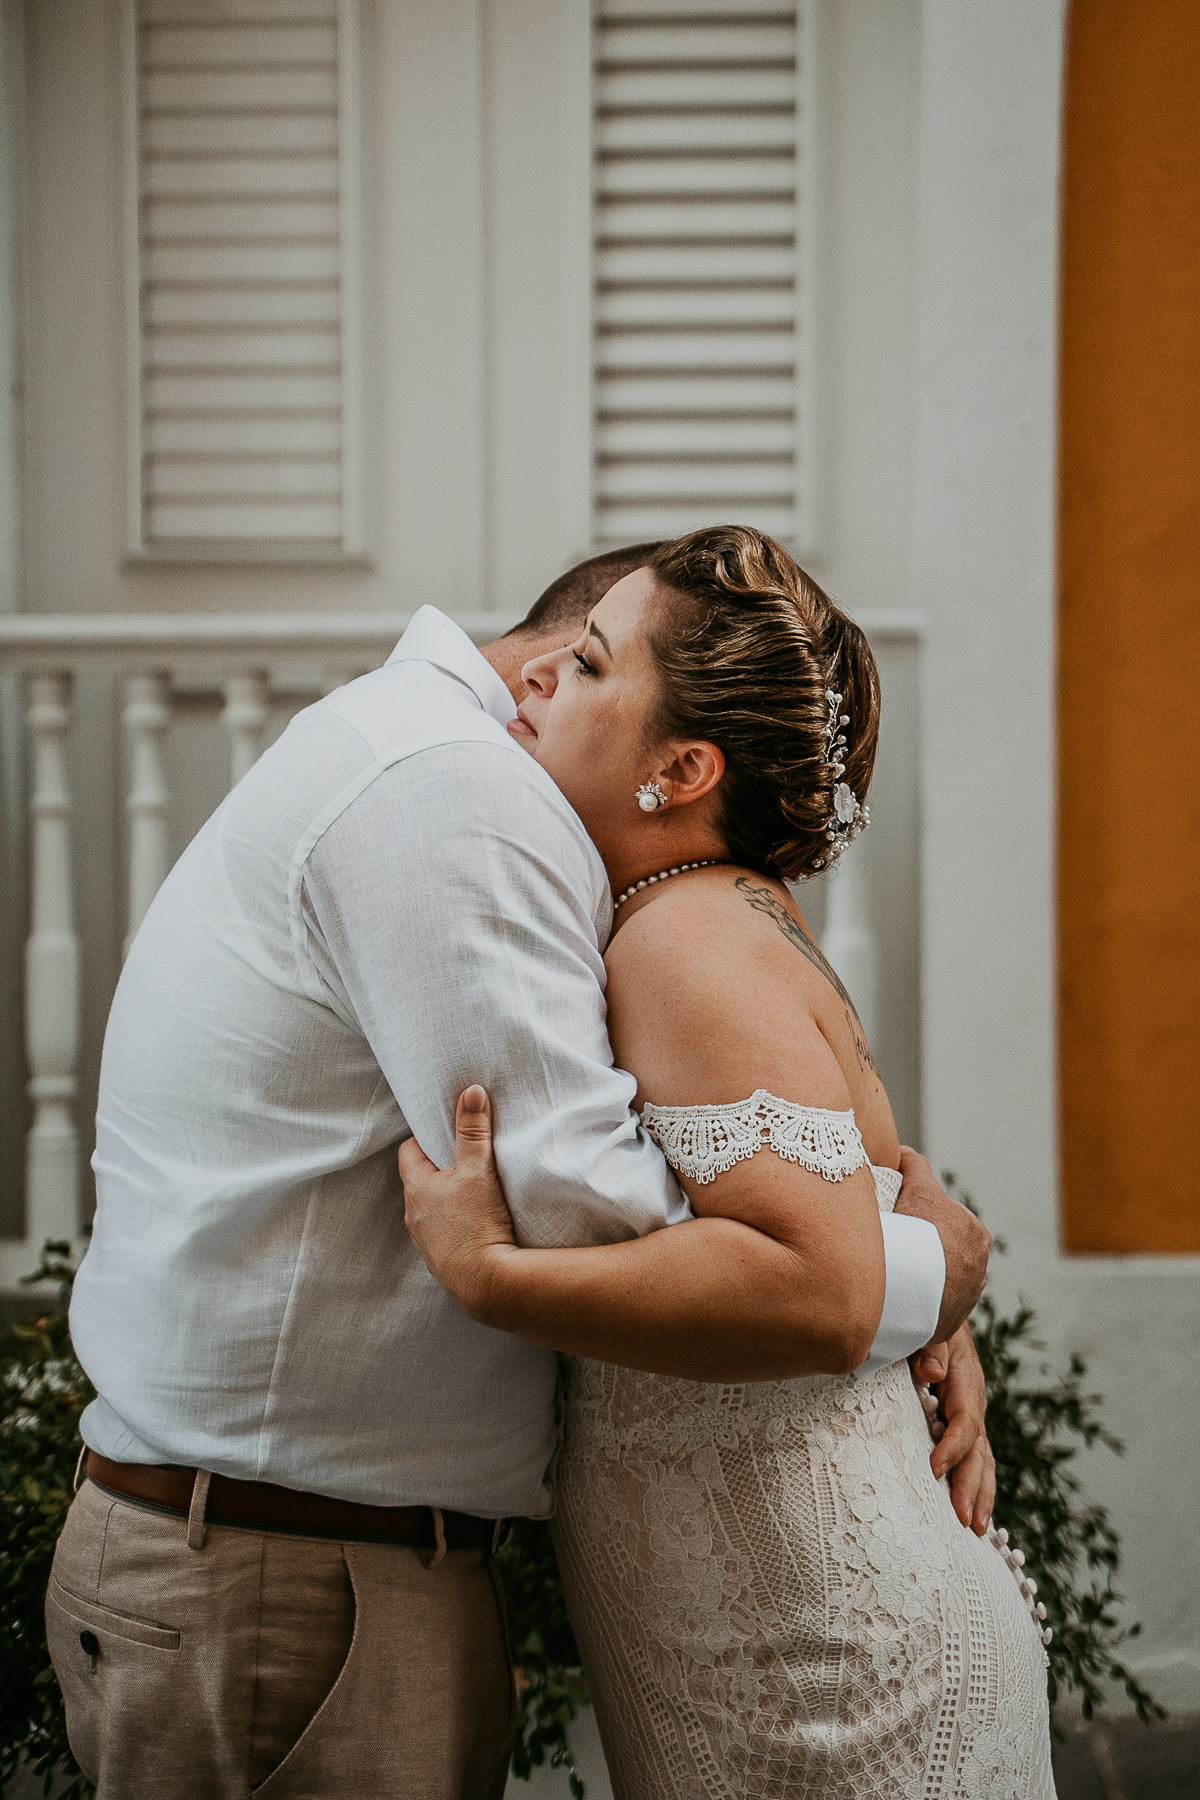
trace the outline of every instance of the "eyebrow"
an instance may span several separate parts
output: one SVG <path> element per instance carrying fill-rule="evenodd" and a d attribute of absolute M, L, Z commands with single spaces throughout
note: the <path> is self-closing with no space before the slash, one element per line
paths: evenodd
<path fill-rule="evenodd" d="M 612 655 L 611 647 L 607 639 L 601 631 L 595 625 L 593 621 L 589 620 L 588 629 L 590 636 L 594 636 L 600 643 L 611 659 Z"/>

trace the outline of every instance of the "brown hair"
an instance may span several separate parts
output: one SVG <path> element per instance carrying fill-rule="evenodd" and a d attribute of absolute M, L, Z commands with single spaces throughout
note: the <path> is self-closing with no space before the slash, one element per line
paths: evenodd
<path fill-rule="evenodd" d="M 523 620 L 506 635 L 525 633 L 540 635 L 561 628 L 567 630 L 582 626 L 589 612 L 616 582 L 637 569 L 648 565 L 653 555 L 664 546 L 659 540 L 603 552 L 576 565 L 557 578 L 533 604 Z"/>
<path fill-rule="evenodd" d="M 792 881 L 817 873 L 828 857 L 836 780 L 827 755 L 828 689 L 844 696 L 838 713 L 847 715 L 844 779 L 860 802 L 865 801 L 877 751 L 881 698 L 876 663 L 864 634 L 773 539 L 747 526 L 722 526 L 699 530 L 661 547 L 647 560 L 663 595 L 648 636 L 661 684 L 661 710 L 655 725 L 662 736 L 703 738 L 722 749 L 727 769 L 719 789 L 720 825 L 731 859 Z"/>

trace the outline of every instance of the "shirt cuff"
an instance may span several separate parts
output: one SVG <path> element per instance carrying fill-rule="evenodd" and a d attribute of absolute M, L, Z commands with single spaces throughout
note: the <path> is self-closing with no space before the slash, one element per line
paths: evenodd
<path fill-rule="evenodd" d="M 940 1313 L 946 1274 L 944 1251 L 938 1231 L 929 1221 L 909 1215 L 887 1213 L 880 1216 L 884 1238 L 886 1277 L 885 1299 L 880 1323 L 870 1353 L 859 1372 L 869 1372 L 907 1358 L 933 1339 Z"/>

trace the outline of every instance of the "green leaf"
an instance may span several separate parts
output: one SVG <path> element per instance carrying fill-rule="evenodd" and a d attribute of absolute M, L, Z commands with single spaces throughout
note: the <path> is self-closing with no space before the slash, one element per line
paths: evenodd
<path fill-rule="evenodd" d="M 23 1763 L 40 1778 L 46 1795 L 53 1789 L 60 1800 L 80 1800 L 94 1792 L 75 1764 L 67 1742 L 61 1697 L 45 1643 L 43 1609 L 55 1545 L 72 1498 L 75 1467 L 79 1451 L 78 1418 L 94 1393 L 71 1351 L 66 1315 L 73 1273 L 64 1244 L 46 1243 L 40 1267 L 26 1282 L 55 1282 L 55 1303 L 33 1320 L 11 1326 L 0 1342 L 0 1693 L 0 1790 L 6 1790 Z"/>
<path fill-rule="evenodd" d="M 1122 1686 L 1144 1722 L 1166 1717 L 1165 1711 L 1115 1655 L 1120 1645 L 1141 1630 L 1140 1624 L 1122 1626 L 1117 1613 L 1123 1599 L 1114 1582 L 1120 1565 L 1120 1538 L 1105 1508 L 1087 1502 L 1071 1465 L 1081 1449 L 1101 1445 L 1120 1455 L 1124 1446 L 1102 1425 L 1100 1396 L 1085 1391 L 1086 1365 L 1078 1354 L 1071 1355 L 1066 1371 L 1053 1372 L 1045 1360 L 1032 1309 L 1023 1303 L 1006 1318 L 985 1295 L 971 1322 L 988 1389 L 987 1425 L 998 1468 L 994 1516 L 1026 1554 L 1026 1572 L 1034 1577 L 1054 1635 L 1049 1652 L 1051 1703 L 1077 1693 L 1085 1719 L 1104 1705 L 1104 1681 Z M 955 1192 L 954 1176 L 943 1174 L 944 1186 Z"/>

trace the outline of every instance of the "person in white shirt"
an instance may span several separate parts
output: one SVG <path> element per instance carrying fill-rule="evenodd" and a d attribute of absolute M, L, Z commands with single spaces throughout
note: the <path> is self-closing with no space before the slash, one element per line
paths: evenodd
<path fill-rule="evenodd" d="M 641 548 L 557 586 L 517 632 L 481 653 L 442 613 L 422 607 L 387 664 L 301 713 L 199 832 L 149 908 L 123 969 L 105 1038 L 94 1163 L 99 1207 L 70 1312 L 75 1347 L 98 1393 L 83 1419 L 87 1474 L 60 1540 L 47 1601 L 48 1632 L 77 1760 L 105 1797 L 302 1795 L 479 1800 L 503 1792 L 513 1717 L 512 1683 L 492 1556 L 506 1516 L 548 1516 L 557 1442 L 554 1354 L 469 1319 L 430 1277 L 405 1230 L 395 1145 L 411 1133 L 442 1163 L 453 1159 L 455 1097 L 470 1080 L 486 1080 L 501 1119 L 495 1148 L 521 1238 L 533 1246 L 639 1242 L 662 1227 L 695 1229 L 675 1181 L 631 1109 L 636 1084 L 613 1064 L 605 1030 L 603 950 L 613 905 L 603 863 L 561 790 L 508 736 L 524 662 L 571 639 L 597 590 L 641 562 Z M 889 1364 L 957 1325 L 979 1296 L 987 1236 L 914 1162 L 909 1211 L 888 1230 L 885 1303 L 873 1355 Z M 806 1367 L 839 1367 L 847 1349 L 791 1305 L 785 1328 Z M 714 1268 L 697 1316 L 745 1315 L 752 1280 Z M 979 1454 L 978 1381 L 962 1370 L 961 1454 Z"/>

